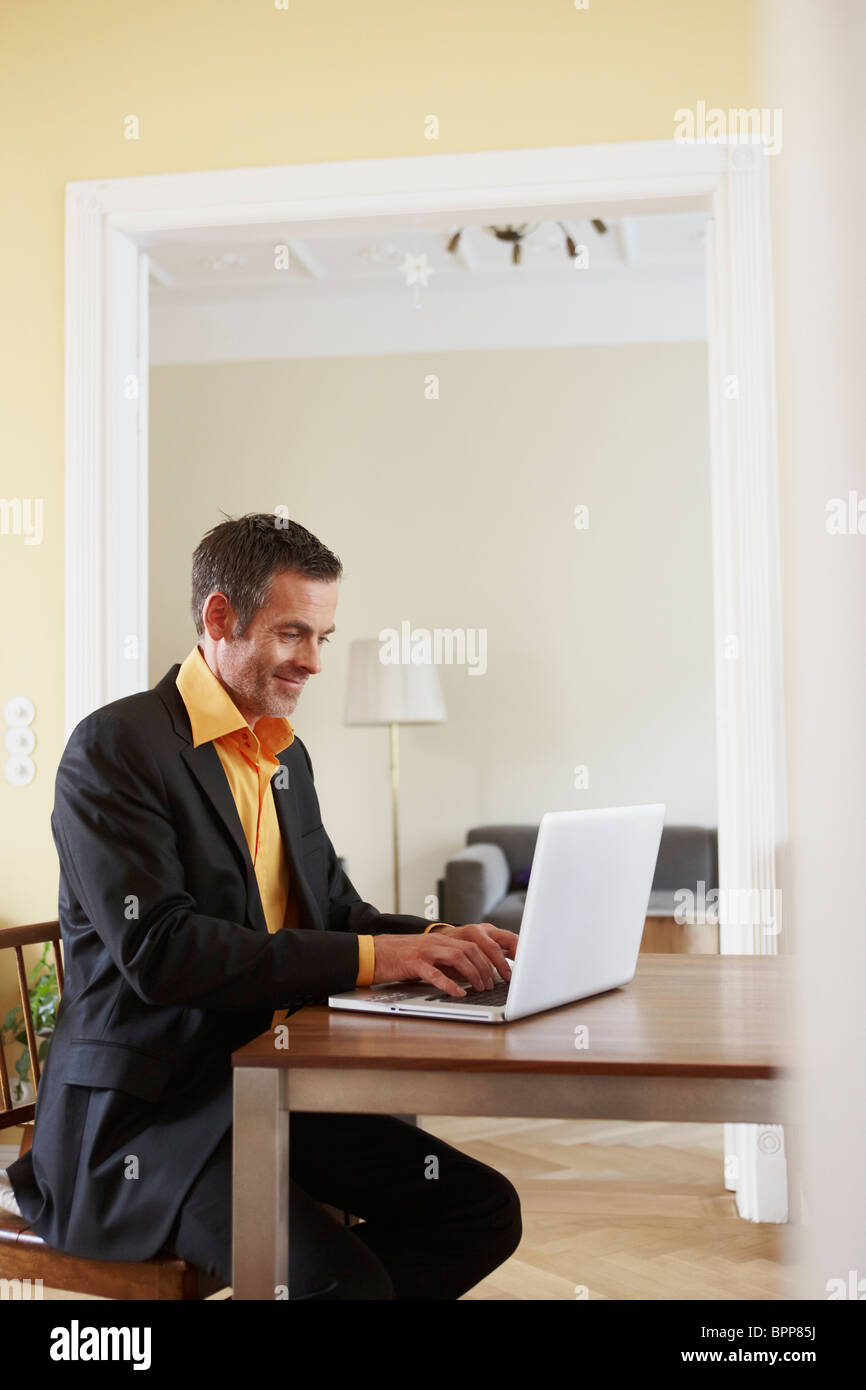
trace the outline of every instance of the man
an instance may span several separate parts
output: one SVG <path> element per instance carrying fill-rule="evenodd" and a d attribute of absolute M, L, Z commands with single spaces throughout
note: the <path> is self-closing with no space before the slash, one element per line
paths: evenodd
<path fill-rule="evenodd" d="M 509 977 L 517 936 L 486 923 L 456 927 L 405 914 L 382 914 L 361 899 L 340 866 L 322 821 L 308 752 L 288 721 L 308 678 L 321 670 L 321 646 L 333 632 L 341 561 L 302 526 L 260 513 L 216 525 L 193 554 L 192 614 L 200 640 L 182 664 L 173 666 L 154 689 L 112 702 L 77 724 L 58 767 L 51 825 L 60 861 L 59 913 L 67 979 L 38 1092 L 33 1146 L 7 1170 L 20 1210 L 45 1242 L 73 1255 L 140 1261 L 165 1248 L 231 1283 L 231 1053 L 293 1010 L 358 984 L 412 978 L 460 996 L 459 976 L 480 990 Z M 290 1190 L 290 1297 L 313 1299 L 456 1299 L 514 1252 L 522 1235 L 518 1195 L 505 1177 L 396 1116 L 293 1113 Z M 365 1220 L 351 1229 L 336 1223 L 320 1203 L 347 1209 Z M 438 1158 L 438 1178 L 430 1180 L 430 1154 Z"/>

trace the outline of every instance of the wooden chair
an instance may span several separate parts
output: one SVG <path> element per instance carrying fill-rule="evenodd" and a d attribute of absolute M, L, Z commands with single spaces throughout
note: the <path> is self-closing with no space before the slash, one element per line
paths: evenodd
<path fill-rule="evenodd" d="M 173 1253 L 161 1252 L 143 1262 L 107 1261 L 71 1256 L 47 1245 L 30 1227 L 26 1221 L 0 1209 L 0 1279 L 42 1280 L 42 1286 L 82 1294 L 98 1295 L 116 1300 L 201 1300 L 225 1287 L 223 1281 L 205 1274 Z M 25 945 L 52 943 L 59 992 L 64 980 L 59 921 L 0 929 L 0 949 L 13 949 L 16 955 L 18 983 L 31 1062 L 34 1092 L 38 1091 L 40 1069 L 22 949 Z M 0 1131 L 21 1125 L 25 1128 L 19 1154 L 27 1152 L 32 1143 L 35 1100 L 13 1107 L 6 1061 L 0 1044 Z"/>

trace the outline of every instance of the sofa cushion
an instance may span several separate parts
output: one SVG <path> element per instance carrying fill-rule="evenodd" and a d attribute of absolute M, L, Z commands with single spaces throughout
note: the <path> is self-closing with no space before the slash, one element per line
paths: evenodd
<path fill-rule="evenodd" d="M 526 891 L 510 892 L 492 911 L 488 912 L 484 920 L 488 921 L 501 929 L 515 932 L 519 931 L 525 905 Z"/>

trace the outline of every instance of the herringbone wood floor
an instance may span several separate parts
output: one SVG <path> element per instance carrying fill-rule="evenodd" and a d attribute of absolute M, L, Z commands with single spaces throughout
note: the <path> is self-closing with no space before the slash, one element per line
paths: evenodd
<path fill-rule="evenodd" d="M 520 1194 L 525 1235 L 516 1254 L 463 1297 L 467 1300 L 573 1300 L 577 1297 L 620 1300 L 774 1300 L 794 1297 L 794 1269 L 786 1253 L 788 1227 L 742 1221 L 723 1182 L 722 1126 L 714 1125 L 478 1118 L 420 1116 L 421 1127 L 509 1176 Z M 44 1298 L 77 1299 L 85 1296 L 44 1289 Z M 227 1296 L 226 1290 L 212 1296 L 216 1300 Z"/>
<path fill-rule="evenodd" d="M 784 1299 L 794 1297 L 794 1270 L 788 1251 L 790 1227 L 744 1221 L 737 1216 L 733 1195 L 723 1185 L 722 1125 L 440 1117 L 426 1116 L 418 1120 L 422 1127 L 508 1176 L 520 1194 L 524 1233 L 518 1252 L 466 1295 L 464 1299 L 495 1300 L 651 1299 L 674 1300 Z"/>

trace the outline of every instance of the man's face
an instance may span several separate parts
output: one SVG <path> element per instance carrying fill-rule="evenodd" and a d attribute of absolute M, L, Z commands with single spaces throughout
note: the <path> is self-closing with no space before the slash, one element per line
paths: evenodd
<path fill-rule="evenodd" d="M 224 594 L 211 594 L 202 609 L 205 631 L 201 640 L 206 659 L 252 728 L 261 716 L 287 717 L 293 713 L 306 680 L 321 670 L 321 647 L 333 630 L 338 594 L 338 580 L 314 580 L 294 571 L 284 571 L 274 576 L 267 604 L 257 612 L 243 637 L 234 637 L 238 619 Z"/>

